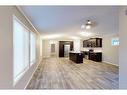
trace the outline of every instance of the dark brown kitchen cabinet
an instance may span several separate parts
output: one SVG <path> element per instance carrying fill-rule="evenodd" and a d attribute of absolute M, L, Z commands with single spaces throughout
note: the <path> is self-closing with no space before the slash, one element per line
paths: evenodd
<path fill-rule="evenodd" d="M 102 60 L 102 53 L 100 52 L 95 52 L 97 53 L 93 52 L 91 53 L 89 53 L 89 60 L 92 60 L 97 62 L 101 62 Z"/>
<path fill-rule="evenodd" d="M 83 47 L 102 47 L 102 38 L 91 38 L 87 40 L 84 40 L 83 42 Z"/>

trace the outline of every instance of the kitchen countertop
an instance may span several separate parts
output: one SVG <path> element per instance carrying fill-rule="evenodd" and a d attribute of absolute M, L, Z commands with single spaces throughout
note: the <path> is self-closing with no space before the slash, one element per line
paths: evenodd
<path fill-rule="evenodd" d="M 71 51 L 68 53 L 83 53 L 81 52 Z"/>
<path fill-rule="evenodd" d="M 91 52 L 87 51 L 80 51 L 83 52 L 95 53 L 102 53 L 102 51 L 95 51 Z"/>

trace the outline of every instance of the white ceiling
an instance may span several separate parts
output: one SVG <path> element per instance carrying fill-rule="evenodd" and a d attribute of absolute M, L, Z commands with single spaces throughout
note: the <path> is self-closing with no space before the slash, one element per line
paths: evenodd
<path fill-rule="evenodd" d="M 105 35 L 109 34 L 118 33 L 118 7 L 114 6 L 20 6 L 20 7 L 33 24 L 42 35 L 42 36 L 53 35 L 55 36 L 60 35 L 69 36 L 85 38 L 83 36 L 79 34 L 82 30 L 81 29 L 81 25 L 86 23 L 86 20 L 90 19 L 91 20 L 97 24 L 91 29 L 92 30 L 87 31 L 97 35 Z"/>

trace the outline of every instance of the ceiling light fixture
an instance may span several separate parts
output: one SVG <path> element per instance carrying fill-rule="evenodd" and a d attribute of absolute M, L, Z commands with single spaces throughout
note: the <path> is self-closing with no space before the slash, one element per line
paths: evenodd
<path fill-rule="evenodd" d="M 91 24 L 91 21 L 89 20 L 86 21 L 88 22 L 86 23 Z"/>
<path fill-rule="evenodd" d="M 91 29 L 92 22 L 89 20 L 86 21 L 88 22 L 84 25 L 85 24 L 81 25 L 81 29 Z"/>
<path fill-rule="evenodd" d="M 86 29 L 91 29 L 91 25 L 87 24 L 89 25 L 86 24 Z"/>
<path fill-rule="evenodd" d="M 90 20 L 87 20 L 86 27 L 84 28 L 89 29 L 91 29 L 91 24 L 92 24 Z"/>

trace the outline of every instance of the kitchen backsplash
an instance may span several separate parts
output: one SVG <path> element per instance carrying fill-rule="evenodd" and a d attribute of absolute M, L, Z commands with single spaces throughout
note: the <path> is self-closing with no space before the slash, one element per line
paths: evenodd
<path fill-rule="evenodd" d="M 102 48 L 82 48 L 81 51 L 90 51 L 88 50 L 93 49 L 95 53 L 96 52 L 102 52 Z"/>

